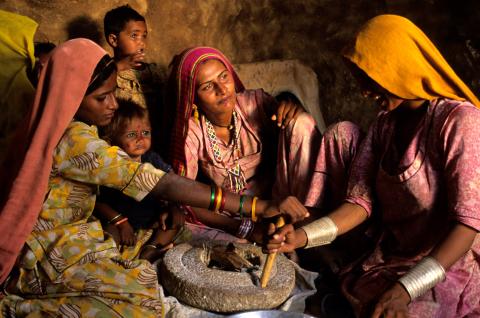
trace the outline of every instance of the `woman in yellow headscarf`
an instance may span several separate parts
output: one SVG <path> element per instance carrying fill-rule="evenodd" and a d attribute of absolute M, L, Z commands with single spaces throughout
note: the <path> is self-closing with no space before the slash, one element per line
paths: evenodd
<path fill-rule="evenodd" d="M 32 103 L 34 94 L 34 88 L 27 75 L 32 73 L 35 60 L 34 53 L 34 44 L 33 40 L 38 24 L 30 18 L 6 11 L 0 10 L 0 97 L 0 112 L 3 114 L 0 117 L 0 164 L 4 159 L 4 155 L 12 134 L 20 119 L 24 117 L 27 107 Z"/>
<path fill-rule="evenodd" d="M 346 202 L 327 216 L 294 231 L 290 225 L 282 228 L 268 246 L 271 251 L 316 246 L 330 243 L 338 235 L 348 232 L 373 214 L 377 214 L 381 222 L 381 234 L 375 250 L 358 266 L 344 276 L 342 290 L 353 306 L 358 316 L 387 317 L 477 317 L 480 313 L 480 271 L 479 264 L 480 242 L 476 239 L 480 224 L 480 119 L 479 100 L 455 73 L 425 34 L 409 20 L 396 15 L 382 15 L 369 20 L 359 31 L 353 44 L 345 50 L 344 55 L 361 85 L 364 96 L 373 98 L 382 109 L 358 152 L 352 167 Z"/>

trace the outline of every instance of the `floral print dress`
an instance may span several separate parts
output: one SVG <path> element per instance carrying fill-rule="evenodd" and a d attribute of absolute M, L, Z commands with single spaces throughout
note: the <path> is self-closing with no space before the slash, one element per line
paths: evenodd
<path fill-rule="evenodd" d="M 71 123 L 54 151 L 54 161 L 49 181 L 48 191 L 37 221 L 17 261 L 17 274 L 12 276 L 13 287 L 8 290 L 10 294 L 4 298 L 0 304 L 1 312 L 5 317 L 43 317 L 47 316 L 78 317 L 153 317 L 162 315 L 162 304 L 158 294 L 158 281 L 156 272 L 149 262 L 138 260 L 133 261 L 122 259 L 112 237 L 106 237 L 99 222 L 90 218 L 94 207 L 98 186 L 102 185 L 118 189 L 127 195 L 140 201 L 149 193 L 165 173 L 149 164 L 142 164 L 129 160 L 127 154 L 117 147 L 112 147 L 98 137 L 97 128 L 75 120 Z"/>

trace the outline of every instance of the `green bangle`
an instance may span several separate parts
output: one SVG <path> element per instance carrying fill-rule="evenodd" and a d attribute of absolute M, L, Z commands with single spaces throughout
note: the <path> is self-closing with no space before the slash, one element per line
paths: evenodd
<path fill-rule="evenodd" d="M 242 217 L 243 219 L 243 206 L 246 195 L 241 195 L 239 201 L 239 206 L 238 213 L 241 219 Z"/>
<path fill-rule="evenodd" d="M 209 204 L 208 210 L 214 211 L 212 210 L 214 210 L 215 198 L 215 190 L 216 188 L 213 184 L 211 187 L 211 193 L 210 206 Z"/>

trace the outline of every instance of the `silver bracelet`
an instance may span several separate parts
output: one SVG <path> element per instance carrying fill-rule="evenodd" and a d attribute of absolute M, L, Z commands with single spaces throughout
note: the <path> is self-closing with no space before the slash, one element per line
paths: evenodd
<path fill-rule="evenodd" d="M 254 224 L 252 220 L 249 218 L 243 218 L 240 224 L 236 234 L 237 237 L 243 239 L 247 238 L 250 235 L 254 228 Z"/>
<path fill-rule="evenodd" d="M 412 268 L 403 276 L 397 281 L 402 284 L 410 296 L 411 300 L 412 300 L 422 295 L 435 286 L 439 282 L 443 281 L 446 275 L 444 269 L 433 257 L 427 256 Z"/>
<path fill-rule="evenodd" d="M 329 244 L 334 240 L 337 236 L 338 229 L 334 222 L 328 217 L 323 217 L 313 222 L 301 227 L 305 231 L 307 238 L 307 245 L 303 248 L 309 248 Z"/>

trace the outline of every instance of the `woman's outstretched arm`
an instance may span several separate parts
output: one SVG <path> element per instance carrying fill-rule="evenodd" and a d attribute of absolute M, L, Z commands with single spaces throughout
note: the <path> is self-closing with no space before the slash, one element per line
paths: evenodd
<path fill-rule="evenodd" d="M 367 213 L 364 208 L 359 205 L 348 203 L 344 203 L 339 207 L 328 215 L 328 217 L 334 224 L 337 228 L 337 235 L 344 234 L 365 221 L 368 217 Z M 302 227 L 295 230 L 292 226 L 285 226 L 278 231 L 268 243 L 266 248 L 270 254 L 277 251 L 286 252 L 290 252 L 297 248 L 305 247 L 308 242 L 307 234 Z M 323 217 L 310 223 L 311 224 L 322 221 Z"/>
<path fill-rule="evenodd" d="M 171 201 L 195 207 L 208 208 L 211 202 L 211 187 L 207 185 L 179 176 L 171 172 L 162 177 L 158 182 L 152 191 L 153 196 L 160 199 Z M 256 204 L 256 212 L 259 217 L 272 217 L 278 215 L 286 215 L 290 222 L 293 223 L 302 220 L 309 215 L 307 209 L 294 197 L 288 197 L 279 203 L 272 201 L 258 200 Z M 240 205 L 240 195 L 224 192 L 225 200 L 225 210 L 234 212 L 239 211 Z M 252 207 L 252 198 L 244 200 L 242 210 L 248 215 Z"/>

